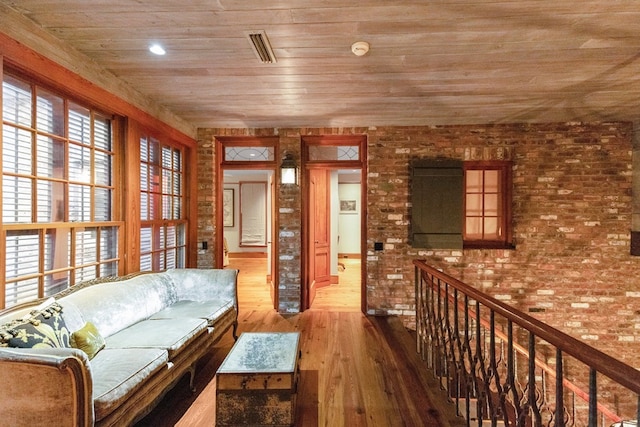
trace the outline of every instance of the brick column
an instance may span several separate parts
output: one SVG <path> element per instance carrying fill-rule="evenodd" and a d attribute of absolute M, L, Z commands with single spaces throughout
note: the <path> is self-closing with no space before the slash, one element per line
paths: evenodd
<path fill-rule="evenodd" d="M 279 292 L 278 311 L 282 313 L 296 313 L 300 311 L 302 277 L 301 279 L 301 185 L 282 185 L 278 182 L 276 196 L 279 201 L 278 222 L 279 220 L 278 239 L 279 245 L 278 262 Z M 292 154 L 299 167 L 301 160 L 300 135 L 299 131 L 289 130 L 285 131 L 281 130 L 280 145 L 280 153 L 283 158 L 285 154 Z M 277 179 L 280 176 L 278 170 Z"/>
<path fill-rule="evenodd" d="M 207 242 L 207 249 L 197 249 L 197 268 L 213 268 L 215 264 L 215 193 L 216 189 L 215 182 L 215 150 L 214 131 L 210 129 L 198 129 L 198 136 L 197 159 L 197 206 L 198 212 L 197 239 L 198 243 Z"/>

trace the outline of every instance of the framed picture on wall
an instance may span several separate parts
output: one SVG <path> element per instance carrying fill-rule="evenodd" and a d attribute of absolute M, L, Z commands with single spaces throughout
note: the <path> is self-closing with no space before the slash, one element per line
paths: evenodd
<path fill-rule="evenodd" d="M 223 226 L 228 227 L 234 227 L 234 189 L 223 189 Z"/>
<path fill-rule="evenodd" d="M 357 212 L 357 205 L 356 200 L 352 200 L 350 199 L 348 200 L 340 200 L 340 213 L 352 214 L 356 214 Z"/>

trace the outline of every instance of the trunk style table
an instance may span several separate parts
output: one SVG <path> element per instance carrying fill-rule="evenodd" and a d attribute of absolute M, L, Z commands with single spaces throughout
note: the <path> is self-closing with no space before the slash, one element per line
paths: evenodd
<path fill-rule="evenodd" d="M 289 426 L 294 425 L 298 372 L 298 360 L 300 356 L 300 333 L 243 333 L 216 372 L 216 426 L 250 425 Z"/>

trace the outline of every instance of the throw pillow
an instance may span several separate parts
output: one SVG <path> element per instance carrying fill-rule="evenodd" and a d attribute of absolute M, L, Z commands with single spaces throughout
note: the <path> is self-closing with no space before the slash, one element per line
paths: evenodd
<path fill-rule="evenodd" d="M 54 303 L 43 309 L 32 311 L 30 315 L 21 319 L 17 319 L 0 327 L 0 346 L 10 347 L 31 348 L 55 348 L 70 347 L 69 339 L 70 335 L 62 316 L 62 308 L 58 303 Z"/>
<path fill-rule="evenodd" d="M 98 352 L 105 347 L 105 341 L 98 331 L 94 324 L 88 321 L 82 328 L 71 335 L 71 343 L 72 347 L 77 348 L 85 352 L 88 356 L 90 360 L 93 359 Z"/>

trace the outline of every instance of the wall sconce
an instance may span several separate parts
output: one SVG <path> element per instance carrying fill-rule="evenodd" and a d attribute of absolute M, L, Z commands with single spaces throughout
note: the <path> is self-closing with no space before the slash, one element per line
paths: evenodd
<path fill-rule="evenodd" d="M 296 162 L 291 154 L 287 154 L 284 158 L 280 167 L 281 169 L 281 184 L 298 184 L 298 168 Z"/>

